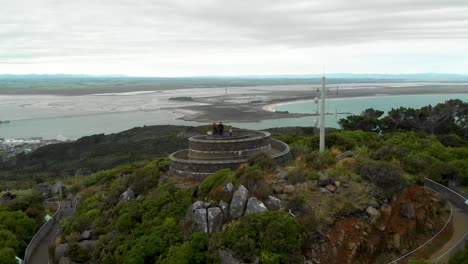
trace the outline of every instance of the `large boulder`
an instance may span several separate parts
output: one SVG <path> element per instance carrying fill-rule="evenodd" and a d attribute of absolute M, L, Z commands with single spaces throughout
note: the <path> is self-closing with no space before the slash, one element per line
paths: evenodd
<path fill-rule="evenodd" d="M 219 250 L 218 253 L 220 264 L 242 264 L 244 263 L 234 257 L 230 251 L 226 250 Z"/>
<path fill-rule="evenodd" d="M 128 186 L 127 190 L 120 195 L 119 200 L 122 202 L 130 201 L 135 199 L 135 194 L 133 190 L 129 187 Z"/>
<path fill-rule="evenodd" d="M 285 205 L 283 201 L 273 196 L 269 195 L 267 199 L 265 200 L 265 204 L 268 209 L 272 211 L 275 210 L 284 209 L 285 207 Z"/>
<path fill-rule="evenodd" d="M 189 207 L 186 213 L 186 218 L 189 219 L 193 217 L 195 210 L 202 208 L 204 208 L 204 203 L 201 201 L 196 201 Z"/>
<path fill-rule="evenodd" d="M 207 233 L 208 231 L 207 212 L 207 210 L 203 208 L 201 208 L 195 210 L 193 218 L 193 231 L 201 231 Z"/>
<path fill-rule="evenodd" d="M 56 247 L 55 252 L 54 259 L 57 264 L 61 258 L 66 256 L 66 255 L 68 251 L 68 243 L 64 243 L 66 244 L 61 244 Z"/>
<path fill-rule="evenodd" d="M 208 230 L 209 233 L 219 232 L 221 229 L 223 221 L 223 217 L 221 209 L 218 207 L 210 207 L 212 208 L 208 208 L 207 212 Z"/>
<path fill-rule="evenodd" d="M 255 197 L 250 197 L 247 203 L 247 207 L 245 213 L 247 215 L 252 214 L 256 214 L 268 211 L 267 207 L 265 206 L 263 202 L 259 200 Z"/>
<path fill-rule="evenodd" d="M 78 244 L 81 248 L 85 249 L 89 252 L 93 252 L 95 250 L 97 242 L 97 240 L 85 240 L 78 243 Z"/>
<path fill-rule="evenodd" d="M 400 212 L 403 217 L 409 219 L 414 219 L 415 217 L 415 211 L 413 203 L 406 203 L 401 206 L 401 208 Z"/>
<path fill-rule="evenodd" d="M 249 191 L 242 185 L 234 192 L 230 205 L 229 215 L 231 219 L 237 219 L 241 217 L 245 209 L 249 194 Z"/>
<path fill-rule="evenodd" d="M 219 206 L 221 210 L 223 217 L 223 221 L 225 222 L 229 220 L 229 204 L 221 200 L 219 204 Z"/>

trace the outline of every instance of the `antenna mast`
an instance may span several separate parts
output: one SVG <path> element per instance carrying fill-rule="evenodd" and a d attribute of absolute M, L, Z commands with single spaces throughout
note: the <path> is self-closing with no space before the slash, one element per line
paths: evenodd
<path fill-rule="evenodd" d="M 324 152 L 325 148 L 325 98 L 326 94 L 325 83 L 325 77 L 322 77 L 321 97 L 321 101 L 320 106 L 321 106 L 320 119 L 320 141 L 319 148 L 320 152 Z"/>

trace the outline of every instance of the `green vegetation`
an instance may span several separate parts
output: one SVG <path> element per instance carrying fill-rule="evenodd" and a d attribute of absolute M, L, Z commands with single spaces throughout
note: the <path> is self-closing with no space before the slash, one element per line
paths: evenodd
<path fill-rule="evenodd" d="M 65 178 L 77 175 L 87 175 L 97 171 L 109 169 L 126 163 L 160 157 L 164 157 L 177 150 L 186 148 L 187 142 L 184 133 L 197 133 L 205 129 L 198 130 L 190 127 L 168 126 L 146 126 L 134 128 L 120 133 L 106 135 L 100 134 L 81 138 L 74 142 L 49 145 L 42 147 L 30 154 L 21 154 L 10 160 L 0 162 L 0 179 L 9 181 L 0 185 L 4 189 L 11 189 L 19 185 L 17 180 L 29 182 L 28 188 L 34 183 L 33 178 L 37 182 L 58 178 Z"/>
<path fill-rule="evenodd" d="M 0 263 L 16 263 L 14 256 L 23 256 L 23 255 L 27 245 L 34 235 L 39 226 L 43 223 L 44 209 L 41 204 L 42 200 L 39 193 L 28 191 L 15 193 L 18 195 L 15 199 L 1 203 L 0 199 Z"/>
<path fill-rule="evenodd" d="M 391 123 L 377 110 L 367 110 L 360 116 L 351 117 L 342 122 L 346 130 L 328 131 L 326 140 L 327 152 L 318 152 L 318 136 L 305 129 L 294 128 L 290 134 L 278 129 L 273 135 L 291 146 L 293 158 L 286 166 L 280 167 L 268 156 L 260 155 L 251 159 L 236 170 L 224 169 L 207 177 L 199 184 L 192 180 L 167 177 L 169 161 L 166 154 L 186 146 L 186 136 L 206 131 L 210 127 L 194 128 L 165 126 L 137 128 L 117 134 L 86 137 L 75 142 L 48 146 L 28 155 L 22 155 L 0 164 L 0 177 L 10 180 L 2 183 L 1 188 L 20 185 L 27 176 L 29 184 L 65 176 L 66 192 L 80 196 L 80 204 L 74 216 L 64 220 L 61 243 L 68 243 L 68 256 L 76 263 L 219 263 L 219 250 L 227 250 L 243 262 L 276 263 L 297 263 L 303 261 L 308 249 L 314 242 L 313 237 L 323 237 L 343 218 L 361 218 L 370 205 L 376 208 L 383 204 L 389 205 L 407 187 L 420 184 L 425 176 L 445 184 L 452 180 L 468 187 L 468 147 L 463 126 L 464 117 L 457 112 L 465 106 L 454 100 L 446 105 L 420 109 L 412 116 L 420 119 L 414 124 L 404 118 L 413 111 L 400 109 L 390 115 L 399 122 Z M 236 187 L 243 185 L 249 190 L 249 194 L 266 203 L 269 195 L 278 196 L 287 209 L 243 216 L 225 224 L 220 232 L 209 234 L 193 231 L 192 218 L 186 218 L 188 208 L 196 200 L 210 201 L 213 206 L 222 200 L 228 203 L 231 196 L 225 187 L 228 182 Z M 0 259 L 10 261 L 13 255 L 20 256 L 39 225 L 46 210 L 42 206 L 41 193 L 24 189 L 16 198 L 0 205 Z M 83 232 L 91 230 L 94 243 L 93 250 L 85 249 L 80 238 Z M 431 127 L 416 128 L 429 119 L 442 121 Z M 121 194 L 131 188 L 135 199 L 121 200 Z M 453 264 L 465 259 L 466 251 L 454 256 Z M 340 159 L 336 156 L 350 150 L 354 154 Z M 380 252 L 376 255 L 389 256 L 398 252 Z M 354 233 L 357 228 L 354 222 L 351 226 Z M 377 127 L 384 132 L 372 131 Z M 453 117 L 445 119 L 447 112 Z"/>
<path fill-rule="evenodd" d="M 283 211 L 272 211 L 267 213 L 245 216 L 239 221 L 228 226 L 222 236 L 222 244 L 234 251 L 234 253 L 248 263 L 253 263 L 256 257 L 260 256 L 262 263 L 294 263 L 301 259 L 298 255 L 302 243 L 303 235 L 302 227 L 294 217 Z"/>

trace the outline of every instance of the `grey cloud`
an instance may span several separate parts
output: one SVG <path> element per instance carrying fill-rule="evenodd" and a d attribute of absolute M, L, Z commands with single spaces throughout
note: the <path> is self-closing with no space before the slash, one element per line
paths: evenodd
<path fill-rule="evenodd" d="M 468 0 L 400 0 L 392 1 L 358 0 L 353 1 L 347 0 L 310 1 L 304 0 L 284 1 L 264 0 L 236 1 L 208 0 L 187 1 L 183 0 L 154 1 L 146 0 L 105 0 L 101 1 L 87 0 L 76 1 L 54 0 L 14 0 L 5 4 L 0 11 L 0 58 L 11 61 L 23 62 L 29 58 L 36 59 L 65 56 L 100 57 L 142 55 L 152 53 L 189 52 L 243 48 L 255 48 L 272 45 L 291 47 L 335 46 L 391 40 L 468 39 Z"/>

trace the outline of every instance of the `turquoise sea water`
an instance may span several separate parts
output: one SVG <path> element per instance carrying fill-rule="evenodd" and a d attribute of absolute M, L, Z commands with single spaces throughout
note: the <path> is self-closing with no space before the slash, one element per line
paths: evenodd
<path fill-rule="evenodd" d="M 179 116 L 170 111 L 141 111 L 72 115 L 37 118 L 34 116 L 46 116 L 41 113 L 30 114 L 30 118 L 15 120 L 7 124 L 0 124 L 0 138 L 19 138 L 42 137 L 46 139 L 53 139 L 60 135 L 70 139 L 76 139 L 83 136 L 101 133 L 115 133 L 138 126 L 149 125 L 204 125 L 204 123 L 188 122 L 177 119 Z M 400 106 L 418 108 L 430 104 L 434 105 L 450 99 L 460 99 L 468 102 L 468 93 L 466 94 L 413 95 L 397 96 L 385 96 L 354 98 L 332 99 L 327 100 L 326 110 L 332 115 L 327 115 L 326 122 L 326 127 L 338 127 L 337 121 L 347 115 L 335 115 L 335 111 L 357 114 L 368 108 L 372 108 L 387 111 Z M 291 118 L 268 120 L 249 123 L 231 123 L 229 124 L 241 128 L 256 129 L 262 129 L 274 127 L 297 126 L 313 126 L 316 117 L 304 117 L 302 118 Z M 311 101 L 302 101 L 275 106 L 274 110 L 288 111 L 292 113 L 315 113 L 316 105 Z"/>

